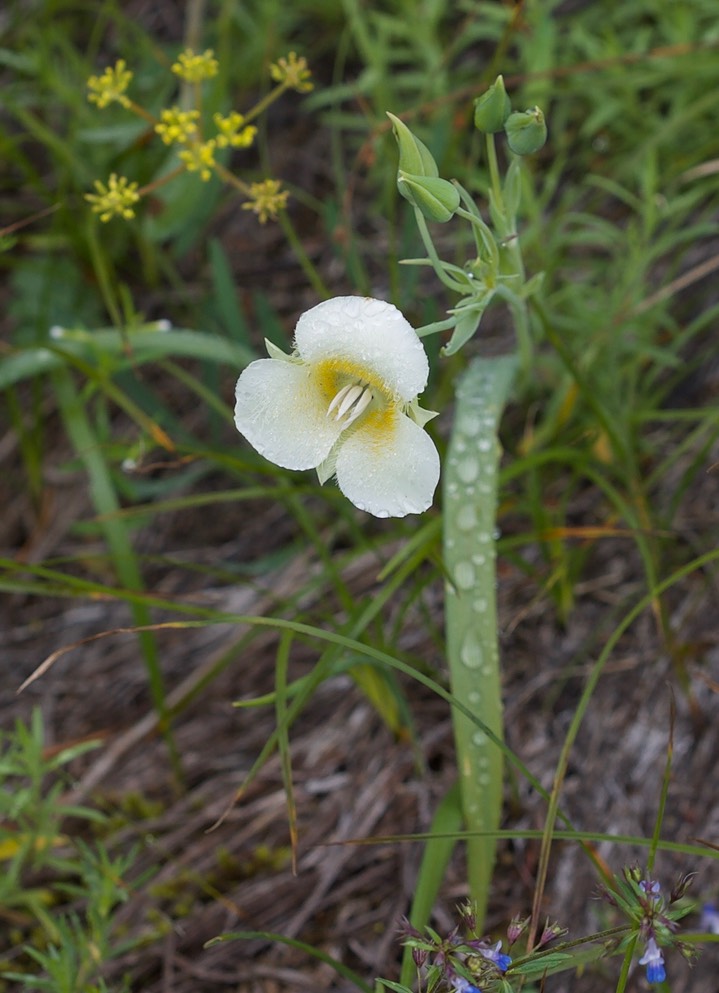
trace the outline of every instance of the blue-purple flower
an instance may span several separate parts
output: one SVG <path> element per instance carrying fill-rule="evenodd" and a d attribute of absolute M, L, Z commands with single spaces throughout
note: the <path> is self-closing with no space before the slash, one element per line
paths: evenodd
<path fill-rule="evenodd" d="M 639 965 L 646 965 L 646 973 L 647 979 L 650 984 L 661 983 L 666 979 L 666 973 L 663 955 L 654 938 L 650 937 L 647 941 L 644 955 L 639 959 Z"/>
<path fill-rule="evenodd" d="M 700 922 L 700 929 L 711 934 L 719 935 L 719 909 L 713 902 L 708 902 L 703 905 Z"/>
<path fill-rule="evenodd" d="M 504 972 L 507 970 L 512 961 L 511 956 L 501 952 L 501 941 L 498 941 L 494 947 L 479 947 L 478 950 L 482 956 L 494 964 L 500 972 Z"/>

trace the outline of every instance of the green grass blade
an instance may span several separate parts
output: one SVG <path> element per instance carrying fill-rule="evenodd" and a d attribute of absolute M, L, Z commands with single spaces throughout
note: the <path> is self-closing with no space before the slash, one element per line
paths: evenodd
<path fill-rule="evenodd" d="M 517 365 L 514 355 L 473 361 L 459 383 L 454 426 L 444 472 L 444 559 L 448 577 L 445 601 L 448 658 L 452 695 L 501 740 L 503 728 L 495 596 L 495 537 L 498 469 L 500 449 L 497 437 L 498 425 Z M 502 798 L 503 758 L 501 749 L 472 721 L 454 707 L 453 722 L 464 817 L 468 831 L 493 831 L 499 826 Z M 479 930 L 486 910 L 495 856 L 495 842 L 491 835 L 468 838 L 467 851 L 470 895 L 476 904 Z"/>

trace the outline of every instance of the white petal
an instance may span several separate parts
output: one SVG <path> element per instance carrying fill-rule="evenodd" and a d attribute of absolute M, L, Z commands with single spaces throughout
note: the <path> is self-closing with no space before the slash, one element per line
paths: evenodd
<path fill-rule="evenodd" d="M 430 506 L 439 477 L 440 466 L 438 453 L 429 435 L 405 415 L 394 410 L 369 414 L 356 430 L 348 432 L 338 446 L 336 469 L 338 485 L 347 498 L 358 507 L 378 517 L 402 517 L 411 513 L 421 513 Z"/>
<path fill-rule="evenodd" d="M 292 469 L 315 468 L 325 459 L 342 430 L 342 425 L 327 416 L 327 406 L 317 387 L 311 368 L 301 363 L 271 359 L 261 359 L 250 364 L 240 376 L 236 389 L 235 421 L 238 429 L 258 452 L 277 465 Z"/>
<path fill-rule="evenodd" d="M 295 343 L 300 356 L 309 363 L 333 358 L 370 373 L 389 395 L 405 401 L 414 399 L 426 386 L 429 370 L 428 361 L 422 344 L 415 331 L 397 308 L 387 302 L 365 297 L 338 297 L 326 301 L 305 312 L 299 319 L 295 331 Z"/>

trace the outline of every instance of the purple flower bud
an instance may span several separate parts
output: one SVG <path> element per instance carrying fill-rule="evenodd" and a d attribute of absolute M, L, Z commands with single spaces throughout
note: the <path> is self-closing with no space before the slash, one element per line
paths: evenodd
<path fill-rule="evenodd" d="M 510 946 L 515 943 L 526 929 L 529 922 L 529 917 L 522 920 L 515 916 L 510 922 L 507 929 L 507 938 Z"/>
<path fill-rule="evenodd" d="M 540 937 L 537 947 L 541 947 L 549 943 L 559 937 L 568 933 L 568 929 L 562 927 L 556 922 L 550 924 L 548 920 Z"/>
<path fill-rule="evenodd" d="M 674 903 L 683 897 L 691 884 L 696 874 L 694 871 L 681 876 L 674 885 L 670 893 L 669 902 Z"/>
<path fill-rule="evenodd" d="M 468 903 L 458 908 L 458 911 L 463 922 L 467 930 L 474 933 L 477 923 L 476 914 L 474 909 L 471 904 Z"/>
<path fill-rule="evenodd" d="M 648 879 L 639 881 L 639 885 L 643 892 L 653 897 L 658 898 L 661 892 L 661 888 L 659 882 Z"/>
<path fill-rule="evenodd" d="M 420 948 L 416 946 L 412 948 L 412 958 L 417 968 L 421 968 L 426 961 L 429 953 L 426 949 Z"/>

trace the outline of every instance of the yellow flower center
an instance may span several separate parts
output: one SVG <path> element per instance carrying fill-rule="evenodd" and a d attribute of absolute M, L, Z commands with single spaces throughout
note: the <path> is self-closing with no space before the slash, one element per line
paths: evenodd
<path fill-rule="evenodd" d="M 333 418 L 345 428 L 356 421 L 365 413 L 379 427 L 387 421 L 387 414 L 391 414 L 397 402 L 387 394 L 385 384 L 372 373 L 352 362 L 341 359 L 328 359 L 317 363 L 314 369 L 318 389 L 327 402 L 327 416 Z"/>

